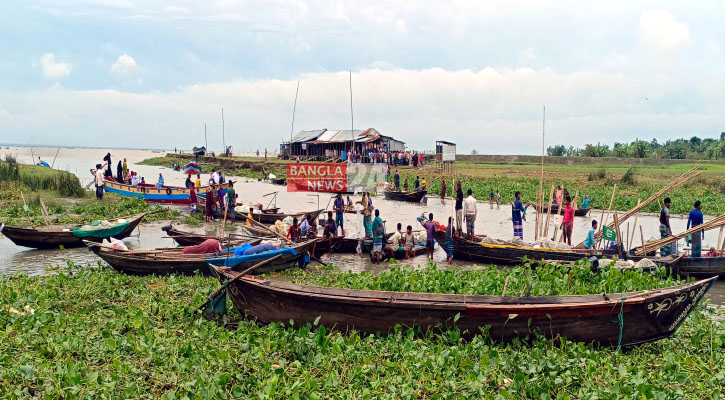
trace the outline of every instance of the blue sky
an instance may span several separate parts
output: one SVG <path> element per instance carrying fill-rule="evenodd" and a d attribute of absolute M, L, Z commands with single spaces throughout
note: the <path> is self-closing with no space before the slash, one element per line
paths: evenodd
<path fill-rule="evenodd" d="M 190 147 L 203 141 L 203 124 L 207 122 L 211 148 L 221 148 L 220 108 L 224 106 L 227 143 L 241 150 L 274 149 L 289 134 L 296 81 L 301 80 L 295 129 L 342 129 L 350 127 L 348 70 L 352 70 L 356 128 L 372 127 L 406 141 L 414 149 L 432 149 L 436 138 L 457 142 L 461 152 L 536 154 L 540 149 L 541 107 L 547 105 L 547 142 L 581 146 L 588 142 L 615 142 L 640 138 L 715 137 L 725 130 L 725 85 L 722 7 L 716 0 L 693 4 L 675 2 L 489 1 L 233 1 L 40 0 L 8 2 L 0 15 L 0 128 L 0 142 L 111 146 L 123 141 L 123 147 Z"/>

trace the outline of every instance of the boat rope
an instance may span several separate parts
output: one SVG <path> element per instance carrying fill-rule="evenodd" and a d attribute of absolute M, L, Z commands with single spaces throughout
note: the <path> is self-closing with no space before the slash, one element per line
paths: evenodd
<path fill-rule="evenodd" d="M 623 309 L 624 303 L 627 298 L 626 296 L 622 296 L 619 301 L 615 303 L 610 314 L 616 309 L 617 304 L 621 304 L 620 310 L 617 317 L 617 321 L 612 321 L 618 323 L 619 327 L 619 331 L 618 342 L 616 352 L 620 351 L 623 333 Z"/>

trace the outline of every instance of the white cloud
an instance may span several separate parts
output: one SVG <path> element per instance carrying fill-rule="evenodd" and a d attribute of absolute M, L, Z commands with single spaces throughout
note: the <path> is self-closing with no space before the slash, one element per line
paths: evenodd
<path fill-rule="evenodd" d="M 474 148 L 483 153 L 502 154 L 534 154 L 540 151 L 541 107 L 547 105 L 547 145 L 555 143 L 577 146 L 599 141 L 609 142 L 656 137 L 660 140 L 684 136 L 710 136 L 725 124 L 725 117 L 714 105 L 717 98 L 702 96 L 694 101 L 704 103 L 696 112 L 680 111 L 677 104 L 653 111 L 641 99 L 645 93 L 651 102 L 680 100 L 682 85 L 646 75 L 631 77 L 588 70 L 563 73 L 547 68 L 537 69 L 525 68 L 513 69 L 488 67 L 480 70 L 408 69 L 364 69 L 353 74 L 355 127 L 372 127 L 402 140 L 415 149 L 431 149 L 435 140 L 444 138 L 458 143 L 464 154 Z M 66 144 L 81 144 L 93 139 L 97 145 L 113 145 L 113 137 L 124 137 L 125 142 L 147 147 L 190 147 L 203 141 L 203 123 L 208 123 L 209 143 L 212 148 L 221 148 L 220 107 L 224 106 L 227 144 L 246 149 L 276 148 L 283 138 L 288 138 L 296 80 L 251 79 L 188 86 L 169 92 L 130 93 L 113 90 L 71 90 L 63 88 L 21 94 L 0 92 L 0 107 L 8 111 L 3 123 L 11 131 L 24 135 L 52 132 L 47 140 L 62 136 Z M 294 129 L 346 129 L 350 123 L 348 71 L 329 73 L 302 74 Z M 725 80 L 712 83 L 721 93 L 725 88 Z M 98 131 L 106 133 L 103 138 L 95 136 Z"/>
<path fill-rule="evenodd" d="M 136 60 L 128 54 L 124 54 L 119 56 L 117 60 L 111 67 L 110 72 L 116 75 L 128 75 L 134 72 L 137 68 Z"/>
<path fill-rule="evenodd" d="M 662 53 L 671 53 L 679 50 L 690 43 L 691 37 L 689 25 L 679 21 L 669 12 L 665 10 L 654 10 L 652 11 L 646 11 L 641 14 L 638 27 L 638 34 L 640 43 L 646 47 L 650 48 Z"/>
<path fill-rule="evenodd" d="M 62 62 L 56 62 L 54 53 L 45 53 L 40 59 L 40 63 L 42 71 L 44 77 L 50 79 L 55 79 L 67 77 L 71 74 L 72 66 L 70 63 Z"/>

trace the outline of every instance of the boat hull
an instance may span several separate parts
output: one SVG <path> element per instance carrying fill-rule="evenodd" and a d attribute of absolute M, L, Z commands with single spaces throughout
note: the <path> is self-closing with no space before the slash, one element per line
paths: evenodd
<path fill-rule="evenodd" d="M 181 187 L 171 186 L 164 186 L 161 190 L 153 185 L 143 185 L 133 186 L 107 180 L 104 187 L 105 192 L 116 194 L 121 196 L 139 198 L 152 203 L 179 204 L 190 204 L 190 189 Z M 195 189 L 196 193 L 199 198 L 204 198 L 206 192 L 207 186 L 203 186 Z M 221 185 L 224 191 L 229 187 L 229 182 Z"/>
<path fill-rule="evenodd" d="M 234 305 L 240 313 L 265 324 L 294 320 L 296 324 L 319 323 L 330 329 L 345 331 L 354 330 L 372 334 L 392 332 L 398 324 L 404 328 L 418 326 L 424 331 L 457 326 L 464 337 L 471 337 L 486 331 L 493 340 L 506 342 L 516 338 L 525 339 L 538 334 L 551 338 L 562 336 L 574 341 L 604 346 L 630 346 L 671 336 L 713 284 L 714 278 L 656 291 L 606 295 L 533 297 L 506 297 L 351 290 L 297 285 L 246 276 L 235 280 L 236 272 L 216 270 L 220 282 L 230 281 L 228 291 Z M 615 316 L 622 312 L 624 324 L 620 327 Z"/>
<path fill-rule="evenodd" d="M 310 214 L 315 221 L 323 210 L 315 210 L 317 211 L 303 212 L 291 214 L 281 213 L 253 213 L 253 220 L 259 222 L 263 224 L 268 225 L 274 224 L 278 220 L 280 221 L 289 216 L 290 217 L 297 218 L 300 223 L 306 215 Z M 246 221 L 247 217 L 247 214 L 235 211 L 236 218 L 242 221 Z"/>
<path fill-rule="evenodd" d="M 416 203 L 420 202 L 426 195 L 428 191 L 419 191 L 407 193 L 403 192 L 389 191 L 385 191 L 384 194 L 386 200 L 400 201 Z"/>
<path fill-rule="evenodd" d="M 712 277 L 725 278 L 725 257 L 719 256 L 721 257 L 682 257 L 674 267 L 674 271 L 681 276 L 693 277 L 699 279 Z"/>
<path fill-rule="evenodd" d="M 74 227 L 38 228 L 6 227 L 2 228 L 2 233 L 16 245 L 26 247 L 38 249 L 57 249 L 61 247 L 67 248 L 84 247 L 83 239 L 95 242 L 99 242 L 109 237 L 87 237 L 81 238 L 74 236 L 72 232 Z M 116 235 L 110 237 L 117 239 L 122 239 L 128 237 L 139 224 L 145 214 L 140 214 L 127 218 L 130 224 L 123 231 Z"/>
<path fill-rule="evenodd" d="M 579 252 L 550 249 L 538 249 L 526 247 L 520 247 L 504 245 L 493 245 L 471 242 L 464 239 L 456 237 L 454 245 L 454 259 L 469 261 L 502 265 L 515 265 L 520 264 L 523 257 L 525 257 L 529 260 L 544 260 L 577 261 L 591 255 L 584 252 Z M 435 234 L 435 238 L 441 247 L 445 248 L 445 232 L 438 230 Z"/>

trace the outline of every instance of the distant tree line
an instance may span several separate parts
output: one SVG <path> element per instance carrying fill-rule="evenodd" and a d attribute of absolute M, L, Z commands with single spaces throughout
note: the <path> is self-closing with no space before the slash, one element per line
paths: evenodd
<path fill-rule="evenodd" d="M 725 131 L 720 136 L 719 140 L 711 138 L 702 139 L 696 136 L 686 139 L 669 140 L 662 144 L 653 138 L 650 142 L 637 139 L 630 143 L 623 143 L 615 142 L 611 150 L 608 145 L 596 144 L 586 144 L 584 148 L 575 148 L 571 146 L 557 145 L 548 147 L 547 152 L 549 156 L 572 156 L 595 157 L 619 157 L 642 158 L 675 159 L 725 159 Z"/>

